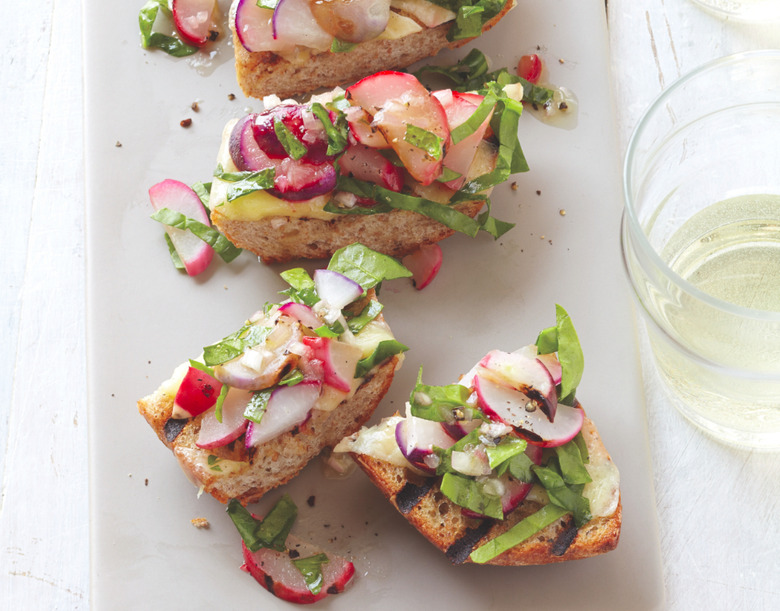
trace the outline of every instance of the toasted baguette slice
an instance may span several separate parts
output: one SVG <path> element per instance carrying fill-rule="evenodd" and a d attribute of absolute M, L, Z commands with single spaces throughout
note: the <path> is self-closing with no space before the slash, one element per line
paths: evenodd
<path fill-rule="evenodd" d="M 248 52 L 233 29 L 233 42 L 238 83 L 246 96 L 260 98 L 273 93 L 283 98 L 303 94 L 323 87 L 328 88 L 351 82 L 378 71 L 403 68 L 448 48 L 453 49 L 470 42 L 473 38 L 449 42 L 447 36 L 454 22 L 448 22 L 432 28 L 423 27 L 420 31 L 392 40 L 376 39 L 361 43 L 347 53 L 313 52 L 298 60 L 285 58 L 270 51 Z M 508 0 L 502 11 L 484 25 L 482 30 L 483 34 L 499 22 L 515 5 L 515 0 Z"/>
<path fill-rule="evenodd" d="M 439 489 L 438 478 L 424 477 L 408 469 L 365 454 L 351 453 L 352 457 L 391 503 L 415 528 L 444 553 L 453 564 L 471 562 L 469 555 L 475 549 L 505 532 L 524 518 L 538 511 L 543 505 L 537 500 L 527 498 L 502 521 L 465 517 L 459 506 L 450 501 Z M 574 527 L 572 517 L 568 514 L 519 544 L 489 561 L 488 564 L 513 566 L 546 564 L 590 557 L 610 551 L 617 546 L 621 529 L 622 507 L 618 497 L 617 506 L 610 515 L 594 518 L 579 529 Z M 582 431 L 591 455 L 606 464 L 611 461 L 593 423 L 586 418 Z"/>
<path fill-rule="evenodd" d="M 138 401 L 139 412 L 144 416 L 162 442 L 172 450 L 185 474 L 194 483 L 223 503 L 234 497 L 244 504 L 255 502 L 270 490 L 288 481 L 324 448 L 334 445 L 344 436 L 355 432 L 367 421 L 390 386 L 401 357 L 395 356 L 371 372 L 364 380 L 354 395 L 332 411 L 313 410 L 312 416 L 302 425 L 254 448 L 245 449 L 242 438 L 220 448 L 202 449 L 196 446 L 202 415 L 188 420 L 171 419 L 174 398 L 162 388 Z M 215 458 L 209 465 L 209 455 Z"/>

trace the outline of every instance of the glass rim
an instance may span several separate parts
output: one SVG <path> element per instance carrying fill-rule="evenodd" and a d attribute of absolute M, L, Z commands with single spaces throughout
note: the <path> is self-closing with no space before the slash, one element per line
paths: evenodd
<path fill-rule="evenodd" d="M 727 65 L 737 64 L 758 59 L 768 59 L 780 62 L 780 48 L 736 53 L 711 60 L 695 68 L 677 79 L 657 96 L 641 116 L 635 127 L 629 140 L 623 165 L 624 217 L 627 224 L 625 228 L 631 239 L 634 248 L 638 248 L 669 281 L 683 291 L 709 306 L 735 316 L 780 324 L 780 312 L 756 309 L 738 305 L 713 296 L 699 289 L 672 270 L 653 247 L 642 228 L 634 209 L 631 189 L 633 174 L 631 167 L 641 135 L 644 129 L 663 108 L 668 99 L 678 90 L 691 81 L 708 72 L 713 71 Z M 624 242 L 622 246 L 623 251 L 630 246 Z M 629 274 L 629 281 L 634 284 L 633 280 Z"/>

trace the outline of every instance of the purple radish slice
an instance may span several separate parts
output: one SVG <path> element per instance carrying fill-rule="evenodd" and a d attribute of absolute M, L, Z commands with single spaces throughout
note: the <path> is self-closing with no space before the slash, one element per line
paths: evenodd
<path fill-rule="evenodd" d="M 512 426 L 519 435 L 533 444 L 544 447 L 554 447 L 562 445 L 574 438 L 580 430 L 584 421 L 584 413 L 581 409 L 559 404 L 555 422 L 551 422 L 539 408 L 533 406 L 531 399 L 519 391 L 502 385 L 478 375 L 475 378 L 475 387 L 478 394 L 479 405 L 483 412 L 491 418 Z"/>
<path fill-rule="evenodd" d="M 171 179 L 167 179 L 149 188 L 149 195 L 152 206 L 156 210 L 167 208 L 200 222 L 207 226 L 211 225 L 206 209 L 197 194 L 184 183 Z M 214 252 L 212 247 L 189 231 L 167 226 L 164 227 L 189 276 L 194 276 L 200 274 L 207 268 L 213 257 Z"/>
<path fill-rule="evenodd" d="M 249 52 L 272 51 L 276 52 L 291 51 L 296 47 L 294 41 L 275 40 L 273 36 L 273 11 L 269 9 L 258 7 L 256 0 L 239 0 L 235 14 L 235 31 L 243 47 Z"/>
<path fill-rule="evenodd" d="M 237 169 L 241 171 L 258 171 L 269 168 L 274 167 L 274 163 L 260 147 L 255 138 L 255 131 L 254 127 L 257 114 L 250 114 L 241 118 L 232 129 L 229 140 L 229 150 L 231 158 Z"/>
<path fill-rule="evenodd" d="M 301 340 L 303 344 L 309 348 L 309 353 L 305 360 L 318 362 L 322 364 L 322 382 L 342 392 L 350 392 L 355 381 L 355 372 L 358 361 L 362 358 L 362 350 L 357 346 L 340 342 L 330 338 L 305 336 Z M 307 367 L 306 369 L 319 369 L 312 367 Z"/>
<path fill-rule="evenodd" d="M 282 386 L 275 388 L 271 395 L 260 423 L 249 422 L 246 434 L 246 447 L 252 447 L 266 442 L 304 423 L 309 417 L 310 411 L 315 405 L 320 395 L 320 383 L 309 381 L 305 381 L 293 386 Z"/>
<path fill-rule="evenodd" d="M 294 319 L 310 329 L 316 329 L 320 327 L 325 323 L 316 315 L 312 308 L 304 304 L 295 302 L 289 302 L 279 306 L 279 312 Z"/>
<path fill-rule="evenodd" d="M 205 45 L 209 40 L 215 40 L 219 33 L 220 28 L 217 20 L 218 8 L 216 0 L 172 0 L 171 8 L 175 25 L 185 43 L 197 46 Z"/>
<path fill-rule="evenodd" d="M 320 51 L 327 51 L 331 47 L 333 36 L 320 27 L 313 15 L 310 7 L 309 0 L 279 0 L 273 13 L 272 26 L 273 30 L 272 37 L 278 42 L 285 44 L 302 45 Z"/>
<path fill-rule="evenodd" d="M 555 353 L 550 353 L 548 354 L 538 355 L 536 358 L 546 367 L 550 374 L 554 384 L 558 385 L 561 383 L 562 375 L 562 367 Z"/>
<path fill-rule="evenodd" d="M 240 437 L 245 431 L 247 427 L 247 420 L 242 416 L 252 396 L 252 392 L 231 388 L 225 397 L 222 407 L 222 423 L 216 419 L 216 405 L 205 412 L 202 418 L 199 434 L 196 444 L 199 448 L 208 449 L 220 447 L 228 444 Z"/>
<path fill-rule="evenodd" d="M 537 359 L 520 352 L 507 353 L 499 350 L 492 350 L 478 363 L 483 369 L 479 371 L 479 375 L 490 379 L 499 384 L 518 390 L 536 402 L 552 423 L 555 419 L 557 402 L 556 386 L 547 368 Z"/>
<path fill-rule="evenodd" d="M 479 419 L 473 419 L 468 421 L 456 421 L 451 423 L 443 422 L 440 424 L 447 434 L 457 440 L 460 439 L 481 425 L 482 421 Z"/>
<path fill-rule="evenodd" d="M 436 469 L 435 462 L 431 460 L 434 454 L 432 450 L 433 446 L 445 449 L 449 448 L 457 441 L 443 429 L 440 423 L 409 415 L 396 425 L 395 436 L 397 445 L 406 459 L 413 465 L 424 471 L 433 473 Z"/>
<path fill-rule="evenodd" d="M 314 272 L 313 277 L 315 288 L 319 297 L 334 308 L 340 310 L 360 297 L 363 293 L 363 289 L 357 282 L 338 272 L 326 269 L 319 269 Z"/>
<path fill-rule="evenodd" d="M 297 557 L 306 558 L 321 553 L 322 550 L 302 541 L 293 535 L 288 535 L 286 545 L 289 551 L 280 552 L 267 548 L 262 548 L 255 552 L 251 552 L 242 541 L 242 548 L 245 568 L 264 588 L 277 597 L 289 602 L 301 604 L 310 604 L 322 599 L 331 594 L 341 593 L 352 582 L 355 572 L 353 563 L 342 557 L 328 552 L 328 561 L 321 566 L 323 580 L 319 593 L 315 594 L 309 590 L 300 570 L 293 564 L 290 551 L 294 552 Z"/>
<path fill-rule="evenodd" d="M 290 158 L 285 158 L 277 166 L 274 187 L 267 192 L 287 201 L 305 201 L 332 191 L 336 188 L 337 176 L 335 168 L 330 162 L 317 165 L 308 162 L 303 159 L 297 160 Z"/>
<path fill-rule="evenodd" d="M 390 0 L 332 0 L 324 2 L 310 2 L 313 16 L 321 27 L 330 34 L 340 40 L 353 43 L 360 43 L 377 37 L 386 29 L 390 14 Z"/>

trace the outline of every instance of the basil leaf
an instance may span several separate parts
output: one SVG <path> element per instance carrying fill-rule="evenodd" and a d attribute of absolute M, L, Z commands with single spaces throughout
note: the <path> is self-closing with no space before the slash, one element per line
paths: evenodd
<path fill-rule="evenodd" d="M 487 495 L 483 493 L 481 487 L 475 479 L 449 472 L 443 475 L 440 485 L 441 492 L 456 504 L 480 514 L 499 519 L 504 517 L 500 496 Z"/>
<path fill-rule="evenodd" d="M 445 183 L 455 179 L 459 178 L 463 175 L 445 166 L 442 167 L 441 175 L 436 179 L 438 183 L 439 182 Z"/>
<path fill-rule="evenodd" d="M 274 187 L 275 173 L 275 168 L 269 168 L 258 171 L 229 173 L 224 172 L 222 165 L 220 163 L 214 173 L 214 176 L 225 181 L 235 183 L 227 189 L 226 197 L 227 201 L 232 201 L 244 195 L 257 191 L 270 189 Z"/>
<path fill-rule="evenodd" d="M 466 38 L 472 38 L 481 35 L 483 21 L 482 17 L 485 11 L 484 6 L 460 6 L 457 12 L 455 23 L 451 30 L 452 31 L 450 40 L 456 40 Z"/>
<path fill-rule="evenodd" d="M 171 18 L 172 14 L 166 0 L 148 0 L 141 9 L 139 13 L 139 25 L 141 36 L 141 41 L 143 48 L 158 48 L 175 57 L 182 57 L 194 54 L 199 48 L 184 43 L 178 36 L 169 36 L 152 30 L 159 11 Z"/>
<path fill-rule="evenodd" d="M 497 446 L 486 446 L 485 450 L 488 457 L 489 465 L 491 470 L 495 468 L 519 454 L 523 454 L 527 446 L 527 442 L 519 438 L 511 436 L 504 436 Z"/>
<path fill-rule="evenodd" d="M 583 463 L 589 463 L 589 451 L 586 443 L 581 430 L 575 437 L 573 441 L 577 444 L 580 454 Z"/>
<path fill-rule="evenodd" d="M 546 490 L 551 502 L 573 513 L 576 527 L 581 526 L 590 520 L 592 516 L 590 512 L 589 501 L 581 494 L 583 485 L 567 485 L 561 475 L 555 468 L 555 463 L 551 460 L 547 467 L 533 465 L 532 470 Z"/>
<path fill-rule="evenodd" d="M 452 66 L 442 66 L 428 65 L 424 66 L 414 73 L 418 79 L 426 73 L 431 73 L 441 75 L 446 77 L 457 84 L 465 84 L 474 80 L 488 73 L 488 64 L 486 56 L 479 49 L 472 49 L 467 55 Z M 479 86 L 485 84 L 480 81 Z"/>
<path fill-rule="evenodd" d="M 192 187 L 193 191 L 197 194 L 207 211 L 211 211 L 210 210 L 209 202 L 212 183 L 210 182 L 196 182 Z"/>
<path fill-rule="evenodd" d="M 480 104 L 466 121 L 452 130 L 451 135 L 452 143 L 455 144 L 472 134 L 478 129 L 493 112 L 497 103 L 497 99 L 491 92 L 482 99 Z"/>
<path fill-rule="evenodd" d="M 338 338 L 341 334 L 334 331 L 326 325 L 323 325 L 313 330 L 319 337 L 330 338 L 334 339 Z"/>
<path fill-rule="evenodd" d="M 553 504 L 548 504 L 535 513 L 523 519 L 510 529 L 474 550 L 469 557 L 474 563 L 485 563 L 524 541 L 562 517 L 569 512 Z"/>
<path fill-rule="evenodd" d="M 338 111 L 335 125 L 331 120 L 329 112 L 322 104 L 316 102 L 311 105 L 312 112 L 320 121 L 324 127 L 328 140 L 328 147 L 326 151 L 326 155 L 336 155 L 344 150 L 348 143 L 348 125 L 345 114 Z"/>
<path fill-rule="evenodd" d="M 293 301 L 307 305 L 311 307 L 321 300 L 316 292 L 313 280 L 307 271 L 302 268 L 295 268 L 283 271 L 280 275 L 287 283 L 291 285 L 291 288 L 280 292 L 282 294 L 287 296 Z"/>
<path fill-rule="evenodd" d="M 315 594 L 319 593 L 323 584 L 323 577 L 321 568 L 323 564 L 329 562 L 329 559 L 325 553 L 320 553 L 313 556 L 302 558 L 296 558 L 292 560 L 293 563 L 302 575 L 309 591 Z"/>
<path fill-rule="evenodd" d="M 221 388 L 220 393 L 215 404 L 215 417 L 218 422 L 222 423 L 222 410 L 224 402 L 230 387 L 226 384 L 223 384 Z"/>
<path fill-rule="evenodd" d="M 227 504 L 226 511 L 236 527 L 241 537 L 248 549 L 252 551 L 256 551 L 262 547 L 262 544 L 258 538 L 256 532 L 259 522 L 237 499 L 230 499 Z"/>
<path fill-rule="evenodd" d="M 431 132 L 412 124 L 407 124 L 406 131 L 404 137 L 404 141 L 419 149 L 425 151 L 427 155 L 433 159 L 438 160 L 442 158 L 443 154 L 443 139 Z"/>
<path fill-rule="evenodd" d="M 279 117 L 274 117 L 273 125 L 275 134 L 282 146 L 290 157 L 296 160 L 303 158 L 307 154 L 307 149 L 295 135 L 286 126 Z"/>
<path fill-rule="evenodd" d="M 380 314 L 384 307 L 379 301 L 371 300 L 367 306 L 358 315 L 351 318 L 347 322 L 349 330 L 354 334 L 358 334 L 365 326 L 376 318 Z"/>
<path fill-rule="evenodd" d="M 298 369 L 294 369 L 283 377 L 278 383 L 278 385 L 290 386 L 294 386 L 303 381 L 303 373 Z"/>
<path fill-rule="evenodd" d="M 280 0 L 256 0 L 256 5 L 261 8 L 265 8 L 271 10 L 275 10 Z"/>
<path fill-rule="evenodd" d="M 436 472 L 437 475 L 442 475 L 449 472 L 454 472 L 451 462 L 451 456 L 453 451 L 465 451 L 466 446 L 475 446 L 481 443 L 479 429 L 475 429 L 457 441 L 454 445 L 449 448 L 445 449 L 433 446 L 432 450 L 439 458 L 439 464 L 437 465 Z"/>
<path fill-rule="evenodd" d="M 515 479 L 527 483 L 531 483 L 533 480 L 533 473 L 532 468 L 534 464 L 526 453 L 522 453 L 513 457 L 503 465 Z"/>
<path fill-rule="evenodd" d="M 561 364 L 562 372 L 560 399 L 565 404 L 573 403 L 576 389 L 581 380 L 584 367 L 584 357 L 575 328 L 568 314 L 564 308 L 556 304 L 556 321 L 558 341 L 558 359 Z"/>
<path fill-rule="evenodd" d="M 221 459 L 215 455 L 210 454 L 207 458 L 207 463 L 210 470 L 217 472 L 222 472 L 222 469 L 219 463 L 223 459 Z"/>
<path fill-rule="evenodd" d="M 267 407 L 268 401 L 271 395 L 272 391 L 270 388 L 253 392 L 243 414 L 245 418 L 255 423 L 260 423 Z"/>
<path fill-rule="evenodd" d="M 464 385 L 454 384 L 443 386 L 433 386 L 421 384 L 422 368 L 420 368 L 416 384 L 412 391 L 409 399 L 410 407 L 410 413 L 414 416 L 438 422 L 451 422 L 455 419 L 462 419 L 467 415 L 474 411 L 467 403 L 470 392 Z"/>
<path fill-rule="evenodd" d="M 495 239 L 497 239 L 513 228 L 515 224 L 497 219 L 491 216 L 490 217 L 491 205 L 490 198 L 486 199 L 486 209 L 477 218 L 481 229 L 490 235 Z"/>
<path fill-rule="evenodd" d="M 334 38 L 331 44 L 330 51 L 333 53 L 339 53 L 348 52 L 352 50 L 356 45 L 356 43 L 352 43 L 345 41 L 339 39 L 334 37 Z"/>
<path fill-rule="evenodd" d="M 537 337 L 536 344 L 538 354 L 548 354 L 557 352 L 558 346 L 558 331 L 556 325 L 542 330 Z"/>
<path fill-rule="evenodd" d="M 592 480 L 585 466 L 578 446 L 576 442 L 573 440 L 561 446 L 556 447 L 555 450 L 557 455 L 563 481 L 568 484 L 585 484 L 591 482 Z"/>
<path fill-rule="evenodd" d="M 287 537 L 297 517 L 297 507 L 290 497 L 286 493 L 273 507 L 262 521 L 256 518 L 234 498 L 229 500 L 226 510 L 237 528 L 245 544 L 250 551 L 256 551 L 262 547 L 273 549 L 277 551 L 284 551 Z"/>
<path fill-rule="evenodd" d="M 396 340 L 382 340 L 377 346 L 372 354 L 358 361 L 354 378 L 359 378 L 363 377 L 374 367 L 382 363 L 389 358 L 397 354 L 407 351 L 409 348 Z"/>
<path fill-rule="evenodd" d="M 241 254 L 242 250 L 236 247 L 230 242 L 217 230 L 185 215 L 167 208 L 163 208 L 150 215 L 152 219 L 170 227 L 189 231 L 202 240 L 211 246 L 214 250 L 224 261 L 229 263 Z"/>
<path fill-rule="evenodd" d="M 176 250 L 174 245 L 170 237 L 167 232 L 164 235 L 171 259 L 172 262 L 175 268 L 180 270 L 184 270 L 186 269 L 182 260 L 180 256 Z"/>
<path fill-rule="evenodd" d="M 254 347 L 264 341 L 273 329 L 259 325 L 248 323 L 243 326 L 237 331 L 222 339 L 220 342 L 204 347 L 204 361 L 206 365 L 212 366 L 224 363 L 239 356 L 248 348 Z"/>
<path fill-rule="evenodd" d="M 329 262 L 327 269 L 341 273 L 356 282 L 365 290 L 375 287 L 383 281 L 406 277 L 410 277 L 412 273 L 397 260 L 389 256 L 370 249 L 359 243 L 354 243 L 336 251 Z"/>

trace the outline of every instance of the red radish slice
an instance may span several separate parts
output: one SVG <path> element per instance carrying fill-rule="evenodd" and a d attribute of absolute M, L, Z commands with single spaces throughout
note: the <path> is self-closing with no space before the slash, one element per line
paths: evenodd
<path fill-rule="evenodd" d="M 538 55 L 534 54 L 522 56 L 519 61 L 517 71 L 518 76 L 534 84 L 538 83 L 542 70 L 542 62 Z"/>
<path fill-rule="evenodd" d="M 246 50 L 250 52 L 268 51 L 279 52 L 292 51 L 295 47 L 295 42 L 274 39 L 272 19 L 274 14 L 272 10 L 257 6 L 256 0 L 239 0 L 235 14 L 235 30 L 239 40 Z"/>
<path fill-rule="evenodd" d="M 402 258 L 402 264 L 412 272 L 412 281 L 416 289 L 421 290 L 431 283 L 438 273 L 442 265 L 443 259 L 443 254 L 439 245 L 436 243 L 420 247 L 420 249 L 413 253 Z"/>
<path fill-rule="evenodd" d="M 546 367 L 552 377 L 553 383 L 557 385 L 561 383 L 562 375 L 562 370 L 561 365 L 555 353 L 551 353 L 547 354 L 539 355 L 536 358 Z"/>
<path fill-rule="evenodd" d="M 279 306 L 279 312 L 290 317 L 311 329 L 316 329 L 320 327 L 325 323 L 316 315 L 312 308 L 302 303 L 289 302 Z"/>
<path fill-rule="evenodd" d="M 404 457 L 411 463 L 422 470 L 433 473 L 436 469 L 436 465 L 430 459 L 433 454 L 432 448 L 434 446 L 446 449 L 454 445 L 455 439 L 449 435 L 440 423 L 409 415 L 397 423 L 395 431 L 396 442 Z"/>
<path fill-rule="evenodd" d="M 536 401 L 541 409 L 551 421 L 555 420 L 557 403 L 556 386 L 549 371 L 538 359 L 526 355 L 521 352 L 508 353 L 498 350 L 492 350 L 478 363 L 483 369 L 479 374 L 503 385 L 520 391 L 532 400 Z"/>
<path fill-rule="evenodd" d="M 372 183 L 396 192 L 400 192 L 403 185 L 403 173 L 401 169 L 395 166 L 377 150 L 360 144 L 349 146 L 339 160 L 339 164 L 342 175 L 352 176 L 356 179 Z"/>
<path fill-rule="evenodd" d="M 301 604 L 310 604 L 322 599 L 331 594 L 342 593 L 351 582 L 355 574 L 354 564 L 345 558 L 328 552 L 328 562 L 321 566 L 323 581 L 319 593 L 315 595 L 309 590 L 301 573 L 293 563 L 291 556 L 305 558 L 321 553 L 320 549 L 305 543 L 293 535 L 289 535 L 286 541 L 287 552 L 280 552 L 266 548 L 262 548 L 255 552 L 251 552 L 242 541 L 243 557 L 247 571 L 266 589 L 279 598 L 289 602 Z"/>
<path fill-rule="evenodd" d="M 387 100 L 400 98 L 404 93 L 411 92 L 423 95 L 429 91 L 412 74 L 393 71 L 382 71 L 366 77 L 346 89 L 345 96 L 351 103 L 363 108 L 371 115 L 375 115 Z"/>
<path fill-rule="evenodd" d="M 360 297 L 363 293 L 363 289 L 357 282 L 338 272 L 326 269 L 317 269 L 313 275 L 313 279 L 316 291 L 319 297 L 335 309 L 340 310 Z"/>
<path fill-rule="evenodd" d="M 378 148 L 385 149 L 390 147 L 381 131 L 372 124 L 371 116 L 362 108 L 358 106 L 351 106 L 345 110 L 351 137 L 355 142 L 373 148 Z"/>
<path fill-rule="evenodd" d="M 273 13 L 272 26 L 272 35 L 275 40 L 287 44 L 299 45 L 320 51 L 327 51 L 331 47 L 333 36 L 320 27 L 313 15 L 310 7 L 309 0 L 279 0 Z"/>
<path fill-rule="evenodd" d="M 481 425 L 482 420 L 478 419 L 474 419 L 469 421 L 457 421 L 450 423 L 443 422 L 441 425 L 447 434 L 457 440 L 460 439 Z"/>
<path fill-rule="evenodd" d="M 217 21 L 218 6 L 216 0 L 172 0 L 172 13 L 176 27 L 184 41 L 195 46 L 201 46 L 216 39 L 219 34 L 220 27 Z"/>
<path fill-rule="evenodd" d="M 151 204 L 155 210 L 167 208 L 200 222 L 207 226 L 211 225 L 206 209 L 197 194 L 184 183 L 169 178 L 149 188 L 149 193 Z M 189 275 L 194 276 L 204 271 L 212 260 L 214 252 L 212 247 L 189 231 L 165 226 L 166 231 L 171 240 Z"/>
<path fill-rule="evenodd" d="M 222 423 L 216 419 L 216 406 L 203 414 L 198 438 L 196 444 L 199 448 L 208 449 L 220 447 L 228 444 L 240 437 L 245 431 L 248 423 L 243 414 L 252 396 L 252 392 L 231 388 L 225 397 L 222 407 Z"/>
<path fill-rule="evenodd" d="M 324 127 L 318 118 L 305 106 L 294 104 L 285 104 L 275 106 L 261 113 L 255 115 L 254 136 L 258 146 L 272 159 L 283 159 L 289 156 L 277 135 L 275 127 L 275 122 L 280 121 L 306 149 L 306 153 L 302 159 L 314 164 L 319 164 L 333 159 L 334 156 L 327 155 L 328 140 Z"/>
<path fill-rule="evenodd" d="M 324 383 L 343 392 L 351 392 L 357 363 L 362 356 L 362 350 L 357 346 L 340 342 L 330 338 L 305 336 L 301 339 L 303 344 L 311 349 L 311 359 L 322 362 Z"/>
<path fill-rule="evenodd" d="M 505 423 L 513 427 L 518 434 L 533 444 L 544 447 L 554 447 L 562 445 L 574 438 L 580 430 L 584 421 L 584 413 L 581 409 L 559 404 L 555 422 L 550 422 L 542 411 L 538 408 L 528 411 L 531 400 L 521 392 L 477 375 L 474 380 L 480 407 L 488 417 Z"/>
<path fill-rule="evenodd" d="M 340 40 L 355 43 L 363 42 L 377 37 L 386 29 L 390 14 L 390 0 L 334 0 L 325 2 L 309 2 L 313 15 L 320 26 L 330 34 Z"/>
<path fill-rule="evenodd" d="M 190 366 L 176 394 L 174 402 L 174 417 L 193 417 L 204 412 L 215 404 L 223 384 L 210 375 L 194 367 Z M 185 414 L 180 416 L 176 413 Z"/>
<path fill-rule="evenodd" d="M 280 386 L 274 389 L 268 401 L 265 412 L 259 424 L 254 422 L 250 422 L 246 434 L 246 447 L 253 447 L 271 440 L 305 422 L 320 395 L 321 388 L 319 383 L 305 381 L 293 386 Z"/>
<path fill-rule="evenodd" d="M 253 113 L 241 118 L 232 129 L 229 139 L 229 150 L 231 158 L 238 170 L 245 171 L 257 171 L 274 167 L 274 163 L 260 147 L 255 137 L 255 121 L 258 115 Z"/>
<path fill-rule="evenodd" d="M 290 201 L 304 201 L 329 192 L 336 188 L 337 174 L 334 166 L 330 163 L 314 164 L 308 162 L 304 159 L 297 160 L 290 158 L 285 158 L 277 165 L 274 186 L 269 192 L 283 199 Z"/>

